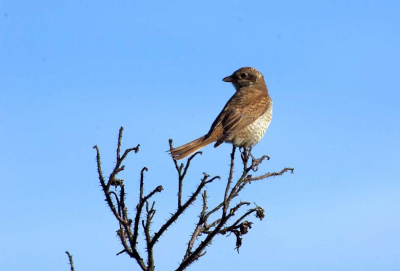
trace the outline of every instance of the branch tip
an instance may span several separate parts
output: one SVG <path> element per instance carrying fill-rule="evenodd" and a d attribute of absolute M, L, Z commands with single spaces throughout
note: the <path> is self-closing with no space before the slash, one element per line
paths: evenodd
<path fill-rule="evenodd" d="M 68 251 L 64 252 L 68 255 L 69 262 L 71 270 L 72 271 L 74 271 L 74 268 L 73 257 Z"/>

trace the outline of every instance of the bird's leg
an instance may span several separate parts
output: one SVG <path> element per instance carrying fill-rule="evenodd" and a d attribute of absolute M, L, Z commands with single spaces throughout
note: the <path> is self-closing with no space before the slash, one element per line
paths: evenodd
<path fill-rule="evenodd" d="M 260 159 L 257 159 L 252 155 L 251 150 L 252 152 L 252 147 L 250 147 L 246 149 L 247 153 L 247 157 L 248 159 L 251 155 L 252 160 L 251 167 L 254 172 L 256 172 L 258 170 L 258 166 L 261 161 L 258 160 Z"/>
<path fill-rule="evenodd" d="M 253 147 L 249 147 L 248 150 L 248 155 L 250 155 L 253 161 L 256 160 L 258 160 L 251 154 L 252 148 Z"/>
<path fill-rule="evenodd" d="M 249 154 L 246 148 L 247 147 L 239 147 L 239 149 L 241 153 L 241 157 L 244 163 L 247 163 L 249 156 Z"/>
<path fill-rule="evenodd" d="M 255 165 L 257 160 L 251 153 L 252 148 L 250 147 L 240 147 L 241 153 L 241 157 L 244 164 L 247 165 L 247 163 L 250 157 L 252 158 L 251 168 L 252 167 L 254 169 L 253 165 Z"/>

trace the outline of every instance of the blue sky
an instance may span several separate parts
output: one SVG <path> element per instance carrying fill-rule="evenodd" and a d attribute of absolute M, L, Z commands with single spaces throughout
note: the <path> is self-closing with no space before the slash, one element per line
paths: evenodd
<path fill-rule="evenodd" d="M 173 163 L 165 152 L 170 137 L 178 145 L 203 135 L 234 91 L 233 87 L 220 80 L 242 66 L 253 66 L 263 73 L 274 103 L 274 116 L 266 136 L 254 149 L 254 155 L 270 154 L 271 160 L 260 166 L 260 172 L 277 171 L 286 166 L 294 167 L 296 173 L 251 184 L 239 199 L 252 201 L 265 208 L 267 217 L 261 222 L 257 221 L 245 239 L 239 255 L 234 252 L 234 238 L 218 237 L 202 260 L 194 264 L 189 271 L 224 265 L 226 270 L 393 270 L 400 270 L 400 143 L 400 75 L 400 1 L 206 1 L 75 1 L 15 1 L 3 0 L 0 4 L 0 168 L 3 184 L 0 194 L 0 270 L 68 270 L 66 249 L 74 255 L 76 270 L 137 270 L 134 261 L 125 256 L 114 256 L 122 249 L 115 235 L 117 226 L 103 200 L 96 173 L 94 145 L 100 145 L 105 173 L 109 173 L 114 163 L 117 134 L 120 126 L 125 126 L 123 148 L 141 145 L 141 152 L 126 160 L 126 170 L 122 175 L 127 181 L 130 207 L 135 207 L 140 168 L 147 165 L 146 188 L 148 192 L 161 183 L 166 189 L 155 198 L 157 211 L 154 227 L 158 227 L 175 208 L 176 175 Z M 174 270 L 183 255 L 183 250 L 201 205 L 197 203 L 165 235 L 156 249 L 157 270 Z M 187 195 L 204 173 L 227 177 L 230 147 L 225 143 L 218 148 L 206 147 L 202 156 L 196 159 L 185 185 Z M 211 203 L 220 199 L 222 182 L 208 186 Z"/>

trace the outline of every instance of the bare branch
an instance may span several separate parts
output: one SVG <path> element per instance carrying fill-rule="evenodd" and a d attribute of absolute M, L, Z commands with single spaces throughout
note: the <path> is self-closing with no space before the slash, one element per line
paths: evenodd
<path fill-rule="evenodd" d="M 290 171 L 291 171 L 292 175 L 294 172 L 294 168 L 290 168 L 286 167 L 279 172 L 266 173 L 266 174 L 256 177 L 251 177 L 246 181 L 255 181 L 260 180 L 271 177 L 275 176 L 279 176 L 284 174 L 285 172 Z"/>
<path fill-rule="evenodd" d="M 124 166 L 121 167 L 121 165 L 122 161 L 126 158 L 130 151 L 135 151 L 136 154 L 139 150 L 140 144 L 137 145 L 137 147 L 126 149 L 124 153 L 120 159 L 120 151 L 121 143 L 122 139 L 123 127 L 121 126 L 119 131 L 117 149 L 117 161 L 114 169 L 111 173 L 107 184 L 107 189 L 109 189 L 110 185 L 112 185 L 116 175 L 123 170 L 124 170 Z"/>
<path fill-rule="evenodd" d="M 117 161 L 121 159 L 120 154 L 121 143 L 122 139 L 123 127 L 121 126 L 119 130 L 118 140 L 117 149 Z"/>
<path fill-rule="evenodd" d="M 205 214 L 205 219 L 207 222 L 207 220 L 212 214 L 216 212 L 221 208 L 223 207 L 223 202 L 222 202 L 213 209 Z"/>
<path fill-rule="evenodd" d="M 99 149 L 97 145 L 96 145 L 92 148 L 96 149 L 96 153 L 97 153 L 96 157 L 97 165 L 99 180 L 106 198 L 106 201 L 109 207 L 118 221 L 123 222 L 123 221 L 116 209 L 114 204 L 110 196 L 109 191 L 109 186 L 106 185 L 105 182 L 101 168 L 101 160 L 100 153 Z"/>
<path fill-rule="evenodd" d="M 151 225 L 156 212 L 154 200 L 150 206 L 149 200 L 157 193 L 162 192 L 163 188 L 161 184 L 146 195 L 144 189 L 145 179 L 144 172 L 149 170 L 144 166 L 140 173 L 139 198 L 134 219 L 130 219 L 128 210 L 130 210 L 126 205 L 124 180 L 116 178 L 118 174 L 125 169 L 123 162 L 131 151 L 138 152 L 140 145 L 134 148 L 129 148 L 121 152 L 123 126 L 119 131 L 115 166 L 106 181 L 102 172 L 101 165 L 100 151 L 98 147 L 94 146 L 96 153 L 97 169 L 101 186 L 107 203 L 113 214 L 120 224 L 117 233 L 123 248 L 117 255 L 125 253 L 136 260 L 142 271 L 154 271 L 155 267 L 153 248 L 160 238 L 197 198 L 202 192 L 202 207 L 199 213 L 197 222 L 189 239 L 182 261 L 176 270 L 181 271 L 206 254 L 206 250 L 216 235 L 234 234 L 236 238 L 236 249 L 238 253 L 242 243 L 242 236 L 247 234 L 252 225 L 246 218 L 252 214 L 261 220 L 265 215 L 264 209 L 258 206 L 250 209 L 243 213 L 243 206 L 249 206 L 250 202 L 243 201 L 233 204 L 233 199 L 238 196 L 244 187 L 251 182 L 281 175 L 288 171 L 294 172 L 294 168 L 285 168 L 279 172 L 274 172 L 254 177 L 250 175 L 250 171 L 256 172 L 260 164 L 270 157 L 265 155 L 257 159 L 251 154 L 251 148 L 242 148 L 241 157 L 243 164 L 243 170 L 238 178 L 234 180 L 235 158 L 236 146 L 231 148 L 229 172 L 223 196 L 218 204 L 209 211 L 208 210 L 206 185 L 211 183 L 216 179 L 220 179 L 219 175 L 211 178 L 205 172 L 199 184 L 186 201 L 182 201 L 183 193 L 183 182 L 189 170 L 192 160 L 202 152 L 197 152 L 191 155 L 185 164 L 180 164 L 172 157 L 178 176 L 178 207 L 161 227 L 152 235 Z M 145 247 L 147 254 L 147 262 L 141 258 L 137 249 L 140 227 L 142 227 L 145 240 Z M 173 150 L 173 142 L 170 138 L 169 143 L 170 150 Z M 110 190 L 111 186 L 115 187 L 115 192 Z M 70 259 L 72 269 L 72 255 Z M 233 219 L 238 214 L 238 218 Z M 211 216 L 216 217 L 211 220 Z"/>
<path fill-rule="evenodd" d="M 253 208 L 249 210 L 234 222 L 232 225 L 225 228 L 221 230 L 221 233 L 223 233 L 232 229 L 233 229 L 238 226 L 240 222 L 241 222 L 247 217 L 251 214 L 257 211 L 259 207 L 257 208 Z"/>
<path fill-rule="evenodd" d="M 70 267 L 71 269 L 71 271 L 74 271 L 74 268 L 73 257 L 67 250 L 66 253 L 68 255 Z"/>
<path fill-rule="evenodd" d="M 144 168 L 143 167 L 141 171 L 140 184 L 140 189 L 139 202 L 143 201 L 143 197 L 144 181 L 144 171 L 146 171 L 147 173 L 148 169 L 149 168 L 145 167 Z"/>
<path fill-rule="evenodd" d="M 160 192 L 164 189 L 161 185 L 156 188 L 150 193 L 147 196 L 143 197 L 144 177 L 144 171 L 145 171 L 149 170 L 145 167 L 141 170 L 140 189 L 139 202 L 136 208 L 136 214 L 134 222 L 134 226 L 132 243 L 134 244 L 133 246 L 136 250 L 137 239 L 139 231 L 139 227 L 140 219 L 143 207 L 145 203 L 147 204 L 148 199 L 155 194 L 155 193 Z"/>
<path fill-rule="evenodd" d="M 110 191 L 109 193 L 110 195 L 114 195 L 115 199 L 117 203 L 118 211 L 119 216 L 120 216 L 122 215 L 121 210 L 121 205 L 119 199 L 117 195 L 114 191 Z"/>
<path fill-rule="evenodd" d="M 154 201 L 150 209 L 147 200 L 146 202 L 146 221 L 145 223 L 143 219 L 142 221 L 142 225 L 145 233 L 147 249 L 148 259 L 148 269 L 150 270 L 154 270 L 154 261 L 153 250 L 150 245 L 151 243 L 150 225 L 153 215 L 154 211 L 155 213 L 154 206 Z"/>
<path fill-rule="evenodd" d="M 203 203 L 203 207 L 200 215 L 203 217 L 205 216 L 205 213 L 208 207 L 207 206 L 207 190 L 204 190 L 203 194 L 202 195 Z"/>
<path fill-rule="evenodd" d="M 234 216 L 236 211 L 244 205 L 248 206 L 249 205 L 251 204 L 248 202 L 241 202 L 234 207 L 230 209 L 230 213 L 229 214 L 230 216 Z"/>
<path fill-rule="evenodd" d="M 104 186 L 105 188 L 105 182 L 102 171 L 101 164 L 101 160 L 99 147 L 96 145 L 93 147 L 96 151 L 96 155 L 97 169 L 100 182 L 103 188 Z"/>
<path fill-rule="evenodd" d="M 181 177 L 183 179 L 186 175 L 188 169 L 190 165 L 191 160 L 197 155 L 200 154 L 201 156 L 202 152 L 200 151 L 198 151 L 196 152 L 188 158 L 187 162 Z"/>
<path fill-rule="evenodd" d="M 223 229 L 221 229 L 219 233 L 224 234 L 225 234 L 228 228 L 234 227 L 242 220 L 247 216 L 253 212 L 256 211 L 255 209 L 259 208 L 263 209 L 260 207 L 258 207 L 253 210 L 250 212 L 249 211 L 240 218 L 234 223 L 230 226 L 228 226 Z M 247 206 L 251 204 L 248 202 L 241 202 L 238 204 L 233 208 L 232 207 L 227 217 L 227 220 L 234 216 L 237 210 L 241 208 L 241 207 L 245 205 Z M 203 232 L 208 234 L 212 232 L 212 231 L 208 230 L 210 229 L 216 225 L 221 222 L 221 219 L 217 219 L 217 220 L 209 224 L 208 226 L 204 227 Z"/>
<path fill-rule="evenodd" d="M 232 181 L 234 168 L 234 162 L 236 147 L 235 145 L 232 145 L 231 159 L 229 175 L 228 180 L 225 191 L 223 205 L 223 216 L 225 216 L 228 208 L 229 206 L 228 194 L 230 190 L 230 186 Z"/>
<path fill-rule="evenodd" d="M 147 200 L 150 199 L 154 194 L 158 192 L 162 192 L 163 191 L 163 187 L 160 185 L 158 186 L 151 192 L 143 198 L 143 202 L 149 201 Z"/>
<path fill-rule="evenodd" d="M 124 154 L 120 157 L 121 149 L 120 151 L 121 146 L 123 127 L 121 127 L 119 131 L 117 150 L 117 162 L 106 183 L 101 168 L 100 152 L 98 146 L 94 146 L 97 154 L 96 156 L 98 173 L 101 186 L 105 196 L 107 204 L 116 218 L 119 222 L 119 229 L 117 233 L 125 250 L 118 253 L 119 254 L 125 252 L 135 259 L 143 271 L 147 271 L 147 268 L 145 264 L 136 249 L 136 244 L 134 240 L 131 228 L 132 220 L 128 216 L 128 210 L 125 205 L 125 190 L 123 180 L 116 179 L 116 175 L 124 169 L 124 165 L 121 165 L 123 161 L 131 151 L 135 151 L 136 154 L 139 150 L 139 146 L 125 150 Z M 111 185 L 118 187 L 120 189 L 119 196 L 114 192 L 109 190 Z M 112 199 L 111 195 L 113 195 L 117 204 L 117 209 Z M 128 246 L 127 240 L 130 242 Z"/>
<path fill-rule="evenodd" d="M 266 155 L 259 159 L 253 159 L 251 167 L 247 167 L 248 160 L 251 155 L 249 150 L 244 149 L 241 157 L 244 165 L 242 174 L 231 189 L 231 185 L 233 180 L 234 164 L 236 147 L 233 145 L 231 155 L 231 160 L 228 178 L 224 195 L 224 200 L 213 209 L 207 213 L 203 209 L 199 216 L 199 220 L 188 244 L 188 247 L 182 262 L 177 270 L 184 270 L 204 253 L 205 248 L 210 244 L 212 239 L 218 234 L 225 234 L 227 231 L 234 232 L 237 238 L 236 247 L 238 251 L 242 240 L 239 236 L 245 233 L 242 233 L 235 228 L 238 227 L 245 227 L 245 222 L 239 223 L 248 215 L 262 208 L 258 207 L 249 211 L 243 215 L 229 227 L 222 228 L 227 222 L 242 206 L 251 204 L 248 202 L 241 202 L 234 207 L 230 209 L 229 213 L 227 213 L 231 200 L 239 194 L 239 193 L 248 182 L 248 174 L 250 170 L 256 170 L 256 167 L 266 158 L 270 158 Z M 196 249 L 192 252 L 193 245 L 195 240 L 201 233 L 206 233 L 207 237 L 202 241 Z M 209 224 L 207 224 L 207 219 L 214 213 L 222 208 L 222 216 Z M 251 221 L 246 225 L 246 229 L 251 226 Z"/>
<path fill-rule="evenodd" d="M 191 162 L 194 157 L 199 154 L 203 154 L 201 153 L 203 152 L 200 151 L 196 152 L 189 157 L 185 167 L 183 163 L 181 163 L 179 167 L 177 161 L 172 157 L 175 167 L 178 173 L 179 178 L 178 185 L 178 207 L 179 209 L 182 205 L 182 194 L 183 184 L 183 180 L 185 177 L 189 168 Z M 172 151 L 173 147 L 173 140 L 171 139 L 169 139 L 170 152 Z M 183 169 L 183 173 L 182 171 Z"/>
<path fill-rule="evenodd" d="M 202 195 L 203 201 L 203 207 L 201 212 L 199 216 L 199 220 L 193 233 L 191 238 L 188 243 L 188 245 L 184 259 L 187 259 L 190 255 L 192 251 L 192 249 L 196 239 L 197 239 L 200 234 L 201 236 L 202 225 L 206 223 L 205 218 L 205 214 L 207 207 L 207 192 L 205 189 Z"/>
<path fill-rule="evenodd" d="M 200 183 L 195 191 L 183 205 L 179 208 L 177 210 L 167 221 L 160 229 L 160 230 L 156 232 L 151 242 L 151 247 L 153 247 L 160 237 L 169 227 L 172 223 L 176 221 L 179 216 L 193 203 L 206 184 L 210 183 L 216 179 L 220 179 L 219 175 L 212 178 L 212 179 L 208 180 L 206 179 L 210 176 L 209 175 L 203 172 L 204 176 Z"/>
<path fill-rule="evenodd" d="M 125 252 L 131 257 L 133 258 L 138 257 L 141 259 L 139 255 L 133 252 L 133 250 L 131 249 L 126 241 L 128 237 L 124 228 L 122 224 L 123 223 L 120 223 L 120 227 L 118 231 L 117 232 L 118 237 L 119 237 L 122 244 L 124 248 L 125 249 L 115 255 L 119 255 Z"/>

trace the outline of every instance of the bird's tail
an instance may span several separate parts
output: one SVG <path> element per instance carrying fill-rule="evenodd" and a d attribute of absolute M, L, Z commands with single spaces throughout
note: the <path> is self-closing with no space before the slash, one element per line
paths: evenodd
<path fill-rule="evenodd" d="M 200 149 L 209 144 L 215 141 L 216 141 L 213 137 L 209 137 L 203 136 L 201 137 L 181 146 L 176 148 L 173 148 L 170 152 L 172 156 L 175 160 L 179 160 L 184 158 Z"/>

